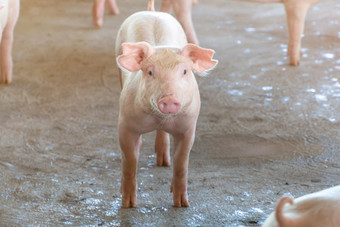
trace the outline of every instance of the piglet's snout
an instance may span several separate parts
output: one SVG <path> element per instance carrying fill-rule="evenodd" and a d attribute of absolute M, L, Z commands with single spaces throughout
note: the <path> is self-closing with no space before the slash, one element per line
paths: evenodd
<path fill-rule="evenodd" d="M 181 103 L 175 97 L 171 96 L 164 96 L 158 103 L 158 108 L 162 113 L 167 114 L 175 114 L 179 111 L 181 107 Z"/>

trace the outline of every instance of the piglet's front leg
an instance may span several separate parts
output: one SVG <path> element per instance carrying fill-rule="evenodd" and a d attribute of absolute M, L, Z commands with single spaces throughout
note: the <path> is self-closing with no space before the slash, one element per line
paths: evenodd
<path fill-rule="evenodd" d="M 171 187 L 171 191 L 173 194 L 174 207 L 188 207 L 189 205 L 187 191 L 187 181 L 188 171 L 189 157 L 190 151 L 193 145 L 195 133 L 194 128 L 185 134 L 179 135 L 174 135 L 174 147 L 173 170 L 173 177 Z"/>
<path fill-rule="evenodd" d="M 141 142 L 141 135 L 132 133 L 122 126 L 119 126 L 119 139 L 120 145 L 122 152 L 122 174 L 121 183 L 122 203 L 122 207 L 127 208 L 132 207 L 136 207 L 137 201 L 136 195 L 137 193 L 137 185 L 136 178 Z"/>

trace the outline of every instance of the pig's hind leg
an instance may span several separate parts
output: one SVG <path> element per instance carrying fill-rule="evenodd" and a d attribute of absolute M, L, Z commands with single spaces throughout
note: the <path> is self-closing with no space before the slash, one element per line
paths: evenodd
<path fill-rule="evenodd" d="M 137 190 L 137 184 L 136 179 L 140 147 L 142 142 L 141 135 L 137 135 L 128 131 L 126 128 L 120 125 L 119 128 L 119 139 L 120 145 L 122 152 L 122 174 L 121 183 L 122 203 L 122 207 L 127 208 L 132 207 L 136 207 L 137 201 L 137 196 L 136 198 Z"/>
<path fill-rule="evenodd" d="M 107 0 L 107 6 L 111 14 L 118 15 L 120 12 L 118 6 L 116 2 L 116 0 Z"/>
<path fill-rule="evenodd" d="M 289 33 L 289 37 L 288 50 L 287 55 L 289 56 L 290 60 L 290 64 L 295 66 L 299 65 L 300 61 L 301 51 L 301 36 L 303 32 L 305 20 L 307 12 L 310 7 L 310 3 L 303 1 L 287 1 L 283 4 L 285 4 L 285 8 L 287 17 L 287 22 Z"/>
<path fill-rule="evenodd" d="M 94 0 L 93 5 L 92 11 L 93 23 L 96 27 L 102 27 L 103 23 L 104 14 L 105 8 L 105 3 L 108 8 L 110 13 L 116 15 L 120 13 L 120 12 L 115 0 Z"/>
<path fill-rule="evenodd" d="M 172 5 L 172 1 L 174 0 L 162 0 L 161 9 L 160 11 L 162 12 L 171 13 Z M 191 0 L 191 1 L 192 3 L 193 4 L 198 4 L 198 0 Z M 190 0 L 187 0 L 189 1 L 190 1 Z"/>
<path fill-rule="evenodd" d="M 162 0 L 161 9 L 160 11 L 163 12 L 170 13 L 172 8 L 171 0 Z"/>
<path fill-rule="evenodd" d="M 160 166 L 170 166 L 170 141 L 169 134 L 164 131 L 158 130 L 157 133 L 155 143 L 155 150 L 157 157 L 157 165 Z"/>
<path fill-rule="evenodd" d="M 20 4 L 18 0 L 16 0 L 11 2 L 11 6 L 10 4 L 9 7 L 8 21 L 6 25 L 2 34 L 0 49 L 1 55 L 1 81 L 4 83 L 11 83 L 12 79 L 13 60 L 12 59 L 12 50 L 14 35 L 14 29 L 19 16 L 19 10 Z"/>
<path fill-rule="evenodd" d="M 176 17 L 182 26 L 183 30 L 184 30 L 187 37 L 188 42 L 191 43 L 198 45 L 199 44 L 192 20 L 192 1 L 190 0 L 172 0 L 172 4 Z"/>
<path fill-rule="evenodd" d="M 96 27 L 102 27 L 103 23 L 104 12 L 105 8 L 105 0 L 94 0 L 93 5 L 92 11 L 93 23 Z"/>

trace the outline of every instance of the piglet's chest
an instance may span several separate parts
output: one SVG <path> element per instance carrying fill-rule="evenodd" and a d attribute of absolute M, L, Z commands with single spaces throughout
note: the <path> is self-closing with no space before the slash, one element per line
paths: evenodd
<path fill-rule="evenodd" d="M 134 131 L 137 131 L 142 134 L 156 130 L 162 130 L 172 134 L 181 133 L 185 132 L 192 127 L 193 123 L 195 123 L 196 119 L 195 117 L 191 117 L 185 114 L 180 114 L 172 116 L 161 116 L 148 112 L 141 111 L 143 112 L 136 113 L 138 112 L 132 113 L 124 119 L 127 121 L 130 127 L 134 128 Z"/>
<path fill-rule="evenodd" d="M 180 133 L 184 133 L 185 132 L 192 127 L 193 123 L 195 119 L 186 115 L 177 115 L 175 116 L 169 116 L 161 118 L 159 117 L 154 117 L 154 122 L 155 122 L 153 131 L 154 130 L 162 130 L 172 134 Z"/>

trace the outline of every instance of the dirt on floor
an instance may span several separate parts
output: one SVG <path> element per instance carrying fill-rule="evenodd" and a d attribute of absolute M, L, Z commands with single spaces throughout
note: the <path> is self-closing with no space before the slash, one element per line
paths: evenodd
<path fill-rule="evenodd" d="M 218 0 L 201 0 L 193 9 L 193 19 L 201 46 L 217 50 L 215 56 L 219 61 L 218 67 L 206 77 L 198 77 L 202 102 L 195 143 L 190 156 L 188 192 L 191 206 L 187 208 L 174 208 L 169 190 L 172 176 L 171 167 L 157 167 L 153 148 L 154 133 L 147 134 L 143 138 L 138 174 L 138 207 L 133 209 L 122 209 L 120 190 L 120 152 L 117 133 L 118 103 L 120 88 L 114 53 L 115 36 L 120 25 L 126 17 L 137 11 L 145 10 L 147 1 L 117 0 L 122 14 L 115 16 L 106 14 L 103 29 L 97 29 L 92 26 L 91 15 L 92 0 L 22 0 L 20 17 L 16 28 L 13 54 L 14 60 L 14 79 L 12 84 L 0 86 L 0 226 L 28 225 L 81 226 L 259 226 L 273 210 L 278 199 L 284 195 L 299 196 L 340 184 L 340 5 L 338 0 L 322 1 L 311 9 L 307 17 L 303 42 L 301 65 L 297 67 L 290 67 L 286 56 L 288 36 L 283 4 L 258 4 L 245 2 Z"/>

